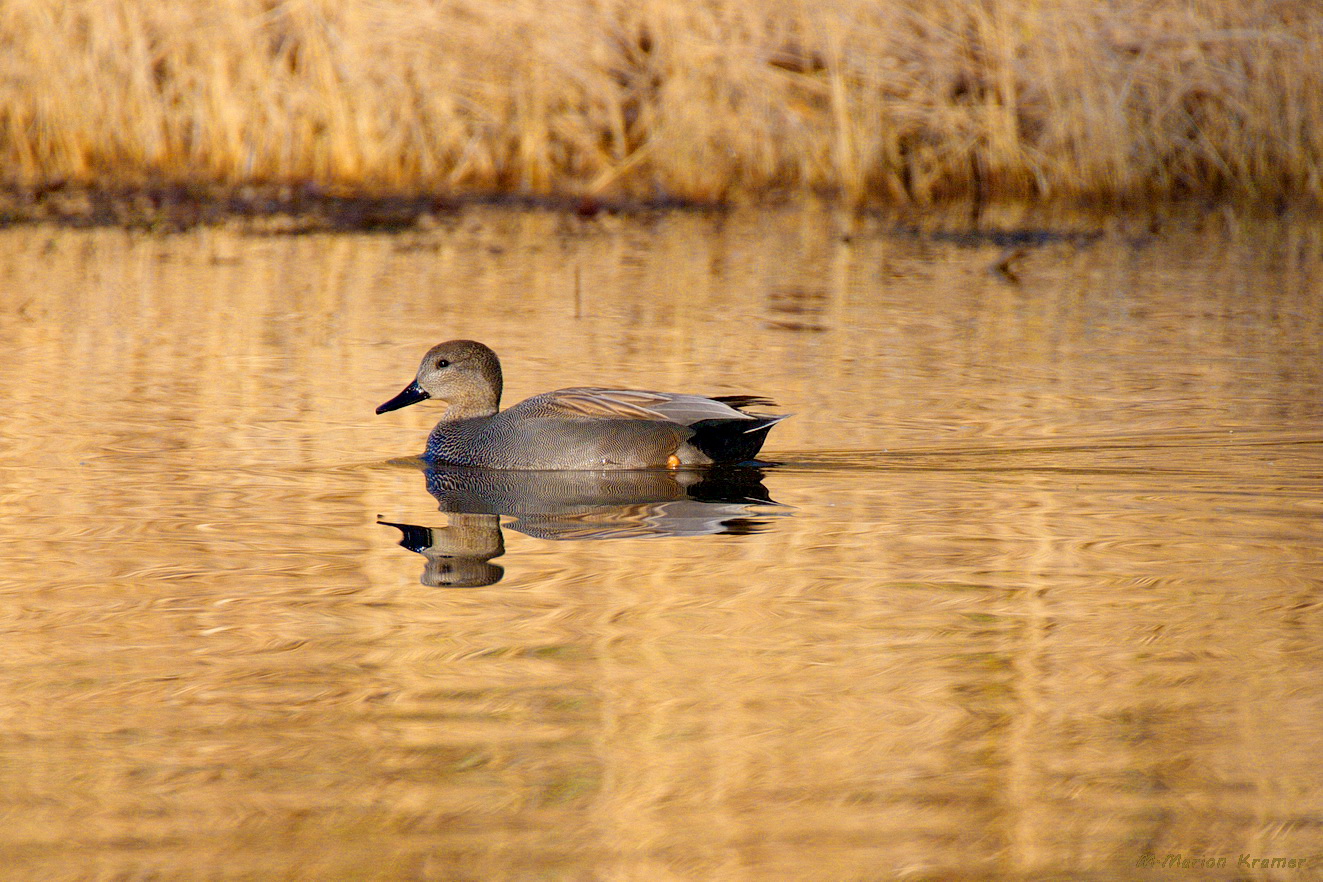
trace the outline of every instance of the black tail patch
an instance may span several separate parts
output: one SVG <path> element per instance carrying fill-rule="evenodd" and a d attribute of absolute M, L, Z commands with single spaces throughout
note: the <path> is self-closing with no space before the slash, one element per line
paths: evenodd
<path fill-rule="evenodd" d="M 689 443 L 717 463 L 737 463 L 753 459 L 762 447 L 768 435 L 768 429 L 784 417 L 755 417 L 751 419 L 706 419 L 690 425 L 695 434 L 689 439 Z"/>

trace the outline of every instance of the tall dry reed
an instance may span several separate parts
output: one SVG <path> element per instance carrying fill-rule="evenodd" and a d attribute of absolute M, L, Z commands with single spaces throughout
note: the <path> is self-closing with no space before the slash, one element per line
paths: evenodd
<path fill-rule="evenodd" d="M 215 0 L 205 4 L 123 0 L 0 0 L 0 183 L 21 189 L 67 182 L 86 185 L 308 183 L 350 193 L 520 193 L 710 201 L 806 190 L 870 202 L 1032 196 L 1121 200 L 1215 193 L 1258 199 L 1323 196 L 1323 12 L 1310 0 L 814 0 L 374 0 Z"/>

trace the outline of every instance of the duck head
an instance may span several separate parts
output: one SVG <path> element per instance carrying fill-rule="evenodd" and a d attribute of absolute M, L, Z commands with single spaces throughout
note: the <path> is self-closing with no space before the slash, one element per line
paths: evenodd
<path fill-rule="evenodd" d="M 376 408 L 377 414 L 393 411 L 429 398 L 446 402 L 449 406 L 445 416 L 451 419 L 490 416 L 498 411 L 503 385 L 500 363 L 495 353 L 482 343 L 469 340 L 452 340 L 432 347 L 422 359 L 415 380 L 393 398 Z"/>

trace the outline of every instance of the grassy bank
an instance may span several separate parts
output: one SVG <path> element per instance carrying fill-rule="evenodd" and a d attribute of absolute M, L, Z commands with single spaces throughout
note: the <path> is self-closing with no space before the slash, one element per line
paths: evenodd
<path fill-rule="evenodd" d="M 12 191 L 78 187 L 301 185 L 340 195 L 512 193 L 580 198 L 714 201 L 810 191 L 868 203 L 1033 197 L 1129 202 L 1217 193 L 1252 200 L 1323 197 L 1323 12 L 1310 0 L 819 0 L 398 0 L 352 3 L 335 0 L 217 0 L 204 4 L 119 0 L 0 0 L 0 183 Z"/>

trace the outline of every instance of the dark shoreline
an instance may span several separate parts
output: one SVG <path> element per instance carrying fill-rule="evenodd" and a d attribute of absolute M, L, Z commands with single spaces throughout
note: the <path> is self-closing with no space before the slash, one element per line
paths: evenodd
<path fill-rule="evenodd" d="M 0 227 L 45 223 L 77 228 L 116 227 L 161 232 L 178 232 L 232 222 L 251 223 L 256 231 L 292 234 L 319 232 L 402 232 L 426 226 L 430 217 L 454 214 L 470 207 L 506 207 L 517 210 L 548 210 L 590 217 L 603 213 L 633 215 L 672 211 L 723 211 L 728 206 L 700 204 L 677 199 L 638 201 L 511 194 L 341 194 L 312 185 L 241 185 L 229 187 L 159 184 L 155 185 L 110 187 L 63 185 L 34 188 L 0 187 Z"/>
<path fill-rule="evenodd" d="M 1070 238 L 1094 233 L 1044 232 L 1056 228 L 1055 223 L 1000 226 L 988 219 L 1012 213 L 1034 217 L 1117 218 L 1154 222 L 1167 218 L 1197 219 L 1213 214 L 1266 218 L 1290 215 L 1314 219 L 1323 218 L 1323 207 L 1310 200 L 1260 202 L 1210 195 L 1178 200 L 1081 201 L 1057 200 L 1018 200 L 982 203 L 958 199 L 931 205 L 847 205 L 821 194 L 771 194 L 759 201 L 703 203 L 672 198 L 638 200 L 514 194 L 338 193 L 312 185 L 239 185 L 230 187 L 169 184 L 111 187 L 62 184 L 37 188 L 0 186 L 0 228 L 44 224 L 73 228 L 115 227 L 146 232 L 177 233 L 200 227 L 236 224 L 249 233 L 281 235 L 335 232 L 403 232 L 429 229 L 439 218 L 457 215 L 466 209 L 490 207 L 553 212 L 587 218 L 605 215 L 645 217 L 674 212 L 721 214 L 748 207 L 778 210 L 808 201 L 852 217 L 881 221 L 897 233 L 994 240 L 998 244 L 1030 244 L 1017 239 Z"/>

